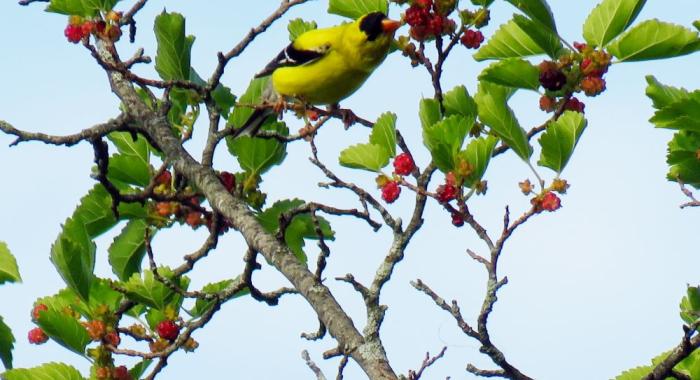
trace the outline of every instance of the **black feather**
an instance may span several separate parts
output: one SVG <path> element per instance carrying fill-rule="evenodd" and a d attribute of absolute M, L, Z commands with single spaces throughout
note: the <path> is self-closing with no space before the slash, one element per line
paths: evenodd
<path fill-rule="evenodd" d="M 364 32 L 367 36 L 368 41 L 374 41 L 377 37 L 383 33 L 382 21 L 387 18 L 383 13 L 379 12 L 374 12 L 366 15 L 361 21 L 359 26 L 360 30 Z"/>
<path fill-rule="evenodd" d="M 267 64 L 263 70 L 255 75 L 256 78 L 269 75 L 276 69 L 280 67 L 293 66 L 300 66 L 314 61 L 325 55 L 327 49 L 317 51 L 307 50 L 300 50 L 295 48 L 291 42 L 287 47 L 280 52 L 272 61 Z"/>

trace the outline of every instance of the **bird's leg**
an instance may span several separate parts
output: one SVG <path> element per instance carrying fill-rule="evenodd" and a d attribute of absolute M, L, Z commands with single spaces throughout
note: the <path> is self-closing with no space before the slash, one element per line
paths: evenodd
<path fill-rule="evenodd" d="M 352 125 L 356 123 L 358 118 L 357 117 L 352 110 L 340 108 L 339 104 L 335 103 L 328 107 L 328 111 L 331 113 L 340 115 L 344 125 L 345 129 L 347 129 Z"/>
<path fill-rule="evenodd" d="M 287 103 L 284 97 L 280 96 L 275 102 L 272 106 L 273 111 L 278 114 L 280 119 L 282 118 L 282 114 L 287 108 Z"/>

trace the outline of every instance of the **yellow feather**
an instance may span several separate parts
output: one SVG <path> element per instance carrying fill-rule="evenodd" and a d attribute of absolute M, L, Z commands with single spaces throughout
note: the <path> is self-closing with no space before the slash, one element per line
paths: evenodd
<path fill-rule="evenodd" d="M 373 71 L 385 58 L 388 52 L 393 35 L 382 33 L 372 41 L 368 41 L 367 34 L 360 29 L 361 18 L 356 21 L 328 28 L 308 31 L 299 36 L 293 43 L 294 48 L 301 50 L 326 51 L 325 55 L 319 59 L 304 65 L 283 67 L 277 68 L 272 75 L 272 83 L 276 92 L 283 96 L 296 98 L 311 104 L 334 104 L 354 93 L 368 78 Z"/>

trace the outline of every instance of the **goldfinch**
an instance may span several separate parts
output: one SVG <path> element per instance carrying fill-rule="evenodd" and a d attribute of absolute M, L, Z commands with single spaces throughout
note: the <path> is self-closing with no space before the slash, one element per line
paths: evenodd
<path fill-rule="evenodd" d="M 291 98 L 296 99 L 304 104 L 321 105 L 334 105 L 351 95 L 362 85 L 381 62 L 386 58 L 395 32 L 401 24 L 397 21 L 389 19 L 382 12 L 373 12 L 360 17 L 356 21 L 327 28 L 310 30 L 300 35 L 274 58 L 262 71 L 256 74 L 256 78 L 271 75 L 271 86 L 262 97 L 267 101 L 277 101 Z M 267 117 L 275 113 L 272 109 L 257 109 L 240 130 L 244 134 L 254 134 Z"/>

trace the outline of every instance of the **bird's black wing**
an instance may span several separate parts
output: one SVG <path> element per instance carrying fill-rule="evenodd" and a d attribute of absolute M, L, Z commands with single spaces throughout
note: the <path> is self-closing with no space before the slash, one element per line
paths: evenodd
<path fill-rule="evenodd" d="M 256 78 L 269 75 L 276 69 L 280 67 L 291 66 L 298 66 L 310 63 L 317 60 L 325 55 L 330 47 L 325 45 L 313 50 L 302 50 L 295 48 L 291 42 L 287 47 L 280 52 L 273 60 L 266 65 L 264 69 L 255 75 Z"/>

